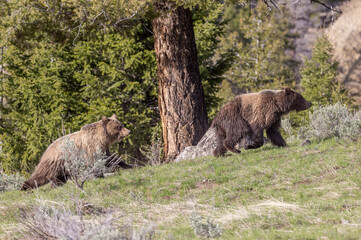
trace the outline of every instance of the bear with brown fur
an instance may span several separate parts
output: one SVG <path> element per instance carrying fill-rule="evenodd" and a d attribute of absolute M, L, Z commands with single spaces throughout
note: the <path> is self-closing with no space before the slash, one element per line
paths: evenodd
<path fill-rule="evenodd" d="M 121 141 L 125 137 L 129 135 L 131 131 L 124 127 L 122 123 L 118 121 L 115 115 L 110 117 L 103 116 L 101 120 L 97 122 L 83 126 L 80 131 L 64 136 L 58 139 L 51 144 L 44 153 L 30 178 L 26 181 L 24 183 L 21 190 L 25 190 L 33 188 L 39 187 L 49 182 L 51 182 L 53 186 L 56 186 L 64 184 L 70 176 L 66 173 L 62 156 L 63 149 L 62 146 L 66 138 L 72 140 L 79 149 L 84 150 L 87 154 L 87 156 L 93 156 L 96 152 L 100 150 L 110 156 L 110 146 Z M 120 166 L 124 168 L 130 168 L 130 166 L 122 162 Z"/>
<path fill-rule="evenodd" d="M 279 130 L 281 123 L 281 116 L 286 114 L 293 110 L 300 111 L 310 108 L 312 104 L 304 99 L 302 95 L 288 88 L 280 90 L 264 90 L 256 93 L 244 94 L 238 96 L 223 106 L 213 120 L 212 125 L 215 129 L 217 138 L 217 145 L 213 153 L 216 157 L 226 154 L 227 150 L 237 153 L 241 152 L 235 148 L 235 145 L 240 143 L 246 149 L 258 148 L 264 145 L 264 129 L 272 144 L 279 146 L 286 146 L 286 142 L 282 137 Z"/>

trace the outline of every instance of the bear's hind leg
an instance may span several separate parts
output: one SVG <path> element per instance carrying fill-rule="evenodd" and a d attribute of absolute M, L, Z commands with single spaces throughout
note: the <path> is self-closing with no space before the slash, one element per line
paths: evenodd
<path fill-rule="evenodd" d="M 223 146 L 228 150 L 235 153 L 241 153 L 241 151 L 235 148 L 236 144 L 241 142 L 241 140 L 248 137 L 253 135 L 252 129 L 248 123 L 240 116 L 239 115 L 236 121 L 232 121 L 228 124 L 226 132 L 226 138 L 223 142 Z"/>
<path fill-rule="evenodd" d="M 252 140 L 250 144 L 245 147 L 246 151 L 248 149 L 256 149 L 262 147 L 264 144 L 264 140 L 263 131 L 262 131 L 259 133 L 254 135 Z"/>
<path fill-rule="evenodd" d="M 54 188 L 58 186 L 61 186 L 65 184 L 69 178 L 69 175 L 65 173 L 64 172 L 64 171 L 61 173 L 56 177 L 52 179 L 51 179 L 50 183 L 51 181 L 51 187 Z"/>
<path fill-rule="evenodd" d="M 216 157 L 223 156 L 227 151 L 227 150 L 223 145 L 224 140 L 226 137 L 225 131 L 218 127 L 216 127 L 217 145 L 213 152 L 213 155 Z"/>
<path fill-rule="evenodd" d="M 227 151 L 227 150 L 222 144 L 221 146 L 217 146 L 213 152 L 214 156 L 216 157 L 223 156 Z"/>

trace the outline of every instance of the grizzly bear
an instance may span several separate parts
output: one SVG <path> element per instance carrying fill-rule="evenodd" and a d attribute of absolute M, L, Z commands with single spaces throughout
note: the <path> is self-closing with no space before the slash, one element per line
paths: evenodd
<path fill-rule="evenodd" d="M 25 190 L 39 187 L 51 181 L 53 187 L 64 184 L 70 176 L 66 173 L 62 156 L 63 147 L 62 146 L 66 139 L 72 140 L 79 149 L 84 150 L 87 154 L 87 156 L 93 156 L 96 152 L 100 150 L 110 157 L 110 146 L 121 141 L 125 137 L 129 135 L 131 131 L 124 127 L 122 123 L 118 121 L 115 115 L 109 118 L 104 115 L 101 120 L 97 122 L 83 126 L 80 131 L 64 136 L 58 139 L 51 144 L 44 153 L 30 178 L 26 181 L 24 183 L 21 190 Z M 124 168 L 129 168 L 131 167 L 123 162 L 119 165 Z"/>
<path fill-rule="evenodd" d="M 286 146 L 286 142 L 282 137 L 279 131 L 281 120 L 281 116 L 286 114 L 293 110 L 300 111 L 310 108 L 312 104 L 304 99 L 302 95 L 288 88 L 280 90 L 264 90 L 256 93 L 244 94 L 238 96 L 223 106 L 213 120 L 212 125 L 216 131 L 217 145 L 213 153 L 216 157 L 224 155 L 228 150 L 237 153 L 241 152 L 234 147 L 237 143 L 241 144 L 246 150 L 263 146 L 264 142 L 264 130 L 266 130 L 267 136 L 273 145 L 280 146 Z"/>

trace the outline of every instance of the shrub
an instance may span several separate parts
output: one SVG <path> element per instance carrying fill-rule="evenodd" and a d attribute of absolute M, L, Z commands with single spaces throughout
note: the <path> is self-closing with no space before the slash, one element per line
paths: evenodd
<path fill-rule="evenodd" d="M 19 173 L 8 175 L 0 172 L 0 192 L 10 191 L 14 190 L 19 189 L 25 180 Z"/>
<path fill-rule="evenodd" d="M 123 226 L 120 230 L 114 227 L 115 218 L 110 215 L 103 216 L 96 220 L 94 219 L 89 219 L 85 220 L 80 211 L 75 212 L 70 209 L 65 203 L 61 202 L 56 203 L 36 198 L 37 204 L 29 211 L 22 210 L 22 215 L 20 220 L 25 229 L 23 233 L 26 237 L 30 235 L 34 239 L 47 239 L 86 240 L 116 240 L 120 239 L 135 240 L 151 240 L 155 234 L 152 225 L 139 231 L 136 230 L 130 225 Z M 81 208 L 82 201 L 74 200 L 77 209 Z"/>
<path fill-rule="evenodd" d="M 151 143 L 150 145 L 146 145 L 144 146 L 139 148 L 140 151 L 144 156 L 147 160 L 149 165 L 158 165 L 162 163 L 163 153 L 164 146 L 163 145 L 163 141 L 161 135 L 161 127 L 162 126 L 158 125 L 153 132 L 152 136 Z"/>
<path fill-rule="evenodd" d="M 281 126 L 284 131 L 287 135 L 287 136 L 289 139 L 292 138 L 293 134 L 292 125 L 290 119 L 291 118 L 285 118 L 281 120 Z"/>
<path fill-rule="evenodd" d="M 313 137 L 317 138 L 322 139 L 330 138 L 335 136 L 339 137 L 338 128 L 341 124 L 345 118 L 349 117 L 349 110 L 344 106 L 338 103 L 336 104 L 323 107 L 322 106 L 315 109 L 315 111 L 309 115 L 310 120 L 309 125 L 309 134 Z"/>
<path fill-rule="evenodd" d="M 64 161 L 65 171 L 69 174 L 71 178 L 80 189 L 83 189 L 84 183 L 89 179 L 102 176 L 106 173 L 112 172 L 114 168 L 119 162 L 121 158 L 116 158 L 114 154 L 109 157 L 103 152 L 101 152 L 98 148 L 96 153 L 93 156 L 89 156 L 86 150 L 78 148 L 72 139 L 66 137 L 62 146 L 63 153 L 62 158 Z"/>
<path fill-rule="evenodd" d="M 314 112 L 309 114 L 309 124 L 306 128 L 302 129 L 302 133 L 299 133 L 299 136 L 304 137 L 308 137 L 316 139 L 325 139 L 334 137 L 346 139 L 356 140 L 359 138 L 361 131 L 361 119 L 360 112 L 355 113 L 351 111 L 344 105 L 337 103 L 333 105 L 323 106 L 315 108 Z"/>
<path fill-rule="evenodd" d="M 79 239 L 84 240 L 96 240 L 100 239 L 109 240 L 115 240 L 122 239 L 122 237 L 120 233 L 116 230 L 111 227 L 112 226 L 106 225 L 99 225 L 97 224 L 91 228 L 91 231 L 87 230 L 89 231 L 84 232 L 84 235 Z"/>
<path fill-rule="evenodd" d="M 354 114 L 350 114 L 347 118 L 344 119 L 342 123 L 339 127 L 338 131 L 341 138 L 348 139 L 355 141 L 359 139 L 361 134 L 361 113 L 359 112 L 358 112 Z"/>
<path fill-rule="evenodd" d="M 214 238 L 218 237 L 222 234 L 222 230 L 219 224 L 215 223 L 210 219 L 208 218 L 205 222 L 203 219 L 197 212 L 193 212 L 191 219 L 192 227 L 196 235 L 207 238 Z"/>

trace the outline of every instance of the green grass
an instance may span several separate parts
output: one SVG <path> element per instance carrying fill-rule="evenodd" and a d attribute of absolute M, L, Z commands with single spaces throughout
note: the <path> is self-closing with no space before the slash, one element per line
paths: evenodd
<path fill-rule="evenodd" d="M 119 223 L 131 218 L 135 227 L 141 228 L 151 223 L 155 224 L 155 239 L 201 239 L 194 234 L 189 216 L 195 211 L 202 216 L 222 225 L 223 234 L 218 239 L 360 239 L 361 233 L 361 142 L 355 143 L 329 140 L 302 147 L 297 143 L 290 144 L 290 148 L 278 148 L 268 145 L 256 150 L 242 151 L 241 155 L 232 155 L 221 158 L 211 157 L 123 171 L 108 177 L 91 181 L 85 183 L 84 192 L 80 192 L 70 183 L 56 189 L 45 186 L 36 191 L 23 192 L 15 191 L 0 194 L 0 239 L 11 239 L 19 226 L 19 208 L 29 208 L 36 203 L 35 199 L 40 198 L 71 203 L 73 195 L 100 208 L 113 209 L 113 215 L 119 215 Z"/>

